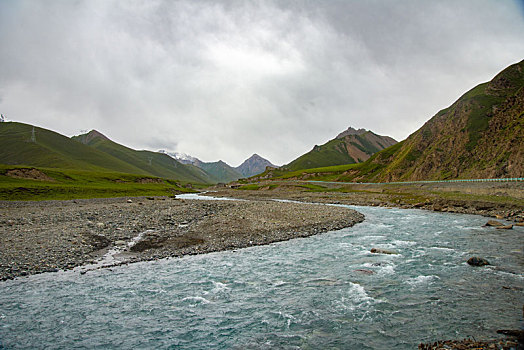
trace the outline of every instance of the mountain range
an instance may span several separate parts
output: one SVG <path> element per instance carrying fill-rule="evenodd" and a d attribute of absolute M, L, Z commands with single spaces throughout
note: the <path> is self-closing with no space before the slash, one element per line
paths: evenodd
<path fill-rule="evenodd" d="M 180 161 L 165 152 L 155 152 L 144 150 L 135 150 L 115 142 L 96 130 L 70 138 L 50 130 L 18 122 L 1 122 L 0 127 L 0 164 L 33 166 L 37 167 L 116 172 L 158 177 L 196 183 L 206 183 L 229 182 L 247 176 L 254 175 L 256 171 L 265 171 L 265 164 L 272 164 L 255 154 L 238 167 L 233 168 L 221 161 L 210 163 L 199 162 L 195 157 L 192 161 L 187 159 Z"/>
<path fill-rule="evenodd" d="M 226 183 L 240 179 L 250 177 L 264 172 L 267 166 L 276 167 L 271 162 L 256 154 L 254 154 L 237 167 L 232 167 L 226 163 L 220 160 L 216 162 L 203 162 L 197 158 L 184 153 L 172 152 L 168 152 L 164 150 L 158 151 L 164 153 L 174 158 L 184 164 L 190 164 L 198 167 L 204 170 L 215 182 L 222 183 Z"/>
<path fill-rule="evenodd" d="M 309 179 L 329 175 L 330 180 L 344 181 L 377 182 L 471 178 L 523 177 L 524 170 L 524 60 L 506 68 L 490 81 L 479 85 L 468 91 L 450 106 L 440 111 L 404 141 L 398 143 L 390 137 L 378 135 L 369 130 L 349 128 L 325 144 L 318 146 L 277 170 L 270 162 L 255 154 L 235 169 L 222 161 L 207 163 L 186 155 L 132 149 L 117 143 L 95 130 L 71 138 L 43 128 L 16 122 L 0 122 L 0 164 L 83 170 L 103 172 L 116 172 L 159 177 L 197 183 L 229 182 L 241 178 L 255 175 L 270 167 L 261 177 L 266 178 L 287 173 L 299 179 L 302 170 Z"/>
<path fill-rule="evenodd" d="M 73 169 L 93 171 L 107 171 L 168 178 L 187 182 L 204 183 L 210 183 L 211 180 L 207 174 L 199 168 L 182 164 L 167 155 L 148 151 L 137 151 L 121 145 L 112 141 L 99 132 L 94 130 L 86 134 L 70 138 L 50 130 L 18 122 L 2 122 L 0 126 L 0 164 L 23 165 L 50 168 Z"/>

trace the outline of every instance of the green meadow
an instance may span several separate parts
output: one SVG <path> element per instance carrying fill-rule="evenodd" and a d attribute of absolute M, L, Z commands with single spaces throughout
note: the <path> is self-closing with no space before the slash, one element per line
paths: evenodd
<path fill-rule="evenodd" d="M 0 200 L 59 200 L 89 198 L 152 196 L 171 196 L 183 192 L 195 192 L 193 188 L 204 188 L 206 185 L 190 185 L 182 182 L 155 177 L 114 172 L 105 172 L 64 169 L 55 169 L 5 165 L 0 165 Z"/>

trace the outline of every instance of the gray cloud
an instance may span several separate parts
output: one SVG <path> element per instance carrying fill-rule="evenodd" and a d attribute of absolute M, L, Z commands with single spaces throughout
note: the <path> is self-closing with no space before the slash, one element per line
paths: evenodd
<path fill-rule="evenodd" d="M 5 1 L 0 2 L 0 111 L 11 119 L 37 124 L 69 135 L 77 134 L 82 129 L 97 129 L 117 141 L 135 148 L 164 149 L 189 153 L 207 161 L 222 159 L 234 165 L 256 152 L 276 163 L 283 164 L 334 136 L 349 126 L 362 127 L 403 140 L 440 109 L 445 108 L 469 88 L 490 78 L 504 67 L 523 58 L 524 11 L 518 1 L 354 1 L 193 1 Z"/>

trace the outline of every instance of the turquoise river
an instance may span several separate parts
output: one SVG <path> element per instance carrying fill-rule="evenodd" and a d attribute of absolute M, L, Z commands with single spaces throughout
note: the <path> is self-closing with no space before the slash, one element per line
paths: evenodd
<path fill-rule="evenodd" d="M 351 207 L 365 214 L 366 220 L 356 226 L 307 238 L 231 251 L 148 262 L 91 271 L 81 276 L 77 271 L 42 274 L 0 283 L 0 349 L 280 349 L 414 349 L 421 342 L 449 339 L 496 337 L 496 329 L 518 329 L 523 327 L 522 307 L 524 303 L 524 227 L 516 227 L 512 230 L 497 230 L 481 227 L 488 219 L 478 216 L 373 207 Z M 465 263 L 470 256 L 480 256 L 489 260 L 493 266 L 473 267 Z M 370 254 L 372 247 L 396 250 L 398 255 Z"/>

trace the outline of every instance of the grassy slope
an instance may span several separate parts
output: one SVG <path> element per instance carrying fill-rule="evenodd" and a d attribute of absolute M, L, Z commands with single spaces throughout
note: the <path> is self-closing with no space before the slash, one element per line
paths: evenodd
<path fill-rule="evenodd" d="M 236 180 L 242 178 L 242 174 L 233 168 L 222 161 L 217 161 L 219 162 L 201 163 L 202 169 L 211 177 L 214 182 L 228 183 Z"/>
<path fill-rule="evenodd" d="M 192 182 L 207 183 L 211 183 L 212 181 L 207 174 L 198 168 L 190 165 L 185 165 L 179 162 L 167 155 L 162 153 L 147 151 L 140 151 L 134 150 L 102 137 L 96 137 L 87 142 L 87 146 L 98 151 L 100 151 L 131 165 L 135 168 L 139 169 L 139 173 L 143 173 L 160 177 Z M 72 138 L 75 140 L 80 141 L 83 135 Z"/>
<path fill-rule="evenodd" d="M 403 146 L 391 156 L 381 155 L 371 163 L 380 166 L 380 170 L 364 175 L 363 179 L 374 181 L 416 180 L 425 179 L 433 180 L 459 178 L 492 177 L 501 177 L 508 176 L 506 172 L 508 152 L 513 153 L 523 146 L 521 133 L 524 120 L 514 116 L 524 108 L 517 98 L 517 94 L 522 95 L 524 84 L 524 60 L 507 68 L 500 73 L 490 82 L 478 85 L 466 93 L 448 108 L 441 111 L 407 139 Z M 363 174 L 356 174 L 357 178 Z"/>
<path fill-rule="evenodd" d="M 333 139 L 320 146 L 316 146 L 309 152 L 301 156 L 284 167 L 286 167 L 292 171 L 296 171 L 302 169 L 307 169 L 325 166 L 355 163 L 356 161 L 348 155 L 345 149 L 343 139 Z"/>
<path fill-rule="evenodd" d="M 522 168 L 522 155 L 524 147 L 522 135 L 524 131 L 524 110 L 522 99 L 524 92 L 524 61 L 509 67 L 497 75 L 491 82 L 478 85 L 463 95 L 451 106 L 439 112 L 421 128 L 401 142 L 375 154 L 365 162 L 358 164 L 300 170 L 292 172 L 278 171 L 261 174 L 277 178 L 305 178 L 313 180 L 375 182 L 490 177 L 505 177 L 509 168 Z M 509 177 L 522 176 L 517 174 L 509 173 Z"/>
<path fill-rule="evenodd" d="M 348 153 L 348 148 L 352 148 L 357 149 L 367 155 L 365 159 L 375 153 L 385 148 L 387 144 L 386 140 L 379 141 L 381 137 L 369 131 L 359 135 L 352 135 L 341 139 L 335 138 L 320 146 L 316 146 L 309 152 L 301 156 L 284 167 L 292 171 L 322 167 L 349 164 L 360 163 L 361 159 L 356 159 Z"/>
<path fill-rule="evenodd" d="M 14 122 L 0 123 L 0 163 L 37 166 L 52 168 L 79 169 L 98 171 L 111 171 L 143 174 L 144 172 L 133 166 L 102 152 L 84 145 L 52 131 L 37 127 L 33 127 L 35 131 L 36 143 L 30 142 L 33 126 L 26 124 Z"/>
<path fill-rule="evenodd" d="M 180 185 L 171 180 L 162 179 L 140 175 L 122 173 L 89 171 L 66 169 L 33 168 L 18 166 L 0 165 L 0 200 L 38 200 L 61 199 L 96 198 L 135 196 L 171 195 L 181 192 L 191 192 L 192 190 L 180 187 Z M 6 172 L 12 169 L 35 169 L 51 178 L 51 182 L 6 176 Z"/>

